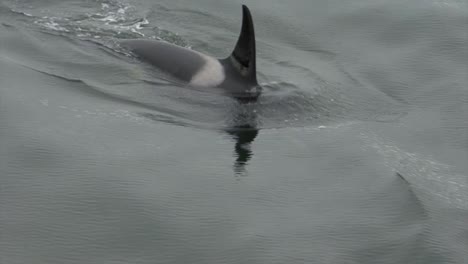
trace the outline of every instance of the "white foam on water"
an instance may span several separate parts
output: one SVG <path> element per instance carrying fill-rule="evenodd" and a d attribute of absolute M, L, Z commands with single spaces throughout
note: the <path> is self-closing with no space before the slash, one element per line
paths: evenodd
<path fill-rule="evenodd" d="M 118 1 L 108 1 L 105 3 L 101 3 L 100 7 L 97 7 L 96 12 L 81 14 L 74 14 L 67 16 L 60 17 L 59 15 L 53 17 L 49 15 L 43 16 L 37 16 L 34 23 L 48 30 L 70 34 L 74 34 L 79 37 L 84 38 L 88 38 L 99 39 L 107 36 L 112 37 L 124 33 L 146 37 L 142 30 L 149 22 L 145 17 L 139 18 L 133 13 L 134 9 L 130 4 Z M 13 11 L 24 15 L 33 17 L 31 14 L 20 11 Z"/>

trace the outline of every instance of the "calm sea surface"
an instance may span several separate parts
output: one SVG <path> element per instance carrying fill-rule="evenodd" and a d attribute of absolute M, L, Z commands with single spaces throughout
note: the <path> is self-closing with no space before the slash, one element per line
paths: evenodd
<path fill-rule="evenodd" d="M 74 264 L 233 263 L 404 264 L 468 264 L 468 2 L 464 0 L 377 1 L 297 0 L 292 1 L 268 0 L 230 1 L 226 0 L 0 0 L 0 264 Z M 159 39 L 219 57 L 228 56 L 236 42 L 241 22 L 241 3 L 251 8 L 257 35 L 258 78 L 265 90 L 257 103 L 240 103 L 222 94 L 185 88 L 168 81 L 164 75 L 121 50 L 116 41 L 130 38 Z"/>

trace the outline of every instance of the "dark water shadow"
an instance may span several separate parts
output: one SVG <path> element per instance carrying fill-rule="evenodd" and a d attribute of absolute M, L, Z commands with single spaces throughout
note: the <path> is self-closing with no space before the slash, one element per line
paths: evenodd
<path fill-rule="evenodd" d="M 257 115 L 255 109 L 256 100 L 238 100 L 239 107 L 234 110 L 232 118 L 233 124 L 230 124 L 224 131 L 231 136 L 235 143 L 234 146 L 234 157 L 235 159 L 233 167 L 234 173 L 238 176 L 246 176 L 247 172 L 246 167 L 254 154 L 251 147 L 253 142 L 257 138 L 259 131 L 257 127 Z"/>
<path fill-rule="evenodd" d="M 251 147 L 251 143 L 256 139 L 259 130 L 253 126 L 246 124 L 248 125 L 244 125 L 232 128 L 226 131 L 235 141 L 235 148 L 234 146 L 235 154 L 235 160 L 233 168 L 236 175 L 245 175 L 246 171 L 246 166 L 252 157 L 253 153 Z"/>

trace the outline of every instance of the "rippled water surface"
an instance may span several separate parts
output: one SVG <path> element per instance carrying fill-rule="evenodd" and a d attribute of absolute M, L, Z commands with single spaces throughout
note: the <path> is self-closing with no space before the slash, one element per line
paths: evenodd
<path fill-rule="evenodd" d="M 0 263 L 15 263 L 387 263 L 468 263 L 468 4 L 465 0 L 381 1 L 225 1 L 48 0 L 4 0 L 0 2 Z M 189 89 L 119 48 L 118 40 L 136 38 L 161 40 L 219 57 L 227 57 L 236 42 L 241 22 L 241 3 L 251 8 L 257 35 L 257 71 L 264 92 L 257 102 L 241 103 L 214 90 Z"/>

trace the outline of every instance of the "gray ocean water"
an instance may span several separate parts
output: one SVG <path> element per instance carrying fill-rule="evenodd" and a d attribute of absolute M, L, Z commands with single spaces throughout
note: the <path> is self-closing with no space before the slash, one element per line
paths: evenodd
<path fill-rule="evenodd" d="M 417 264 L 468 263 L 468 2 L 464 0 L 375 1 L 299 0 L 290 1 L 266 0 L 231 1 L 225 0 L 1 0 L 0 5 L 0 264 L 129 263 L 244 263 Z M 221 94 L 184 88 L 168 80 L 163 74 L 131 56 L 118 47 L 117 40 L 132 38 L 159 39 L 219 57 L 228 56 L 236 42 L 241 22 L 241 4 L 247 4 L 252 11 L 257 37 L 258 78 L 265 91 L 256 103 L 241 103 Z"/>

